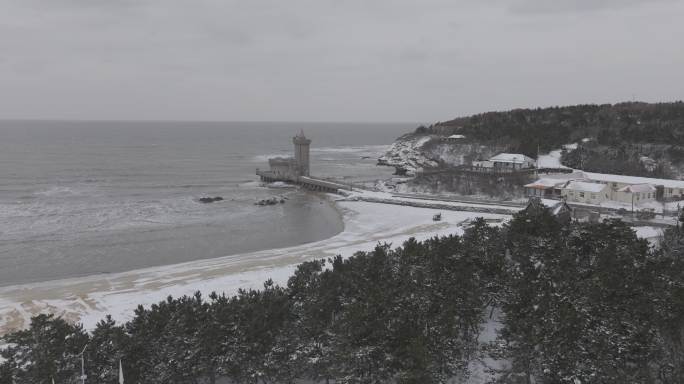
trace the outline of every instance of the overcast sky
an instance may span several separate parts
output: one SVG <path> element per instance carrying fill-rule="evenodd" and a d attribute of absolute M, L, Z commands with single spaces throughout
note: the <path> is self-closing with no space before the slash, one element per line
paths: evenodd
<path fill-rule="evenodd" d="M 684 99 L 684 0 L 240 0 L 0 0 L 0 118 L 13 118 L 296 121 L 402 121 L 427 123 L 484 111 L 528 107 L 637 100 L 668 101 Z"/>

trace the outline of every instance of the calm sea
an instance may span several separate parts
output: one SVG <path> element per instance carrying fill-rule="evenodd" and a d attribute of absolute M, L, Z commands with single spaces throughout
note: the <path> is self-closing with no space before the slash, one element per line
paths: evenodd
<path fill-rule="evenodd" d="M 0 121 L 0 286 L 101 273 L 109 273 L 259 250 L 285 247 L 323 239 L 334 235 L 343 229 L 341 218 L 332 205 L 320 195 L 291 189 L 265 187 L 259 183 L 254 173 L 256 167 L 266 167 L 268 157 L 290 155 L 292 151 L 291 137 L 302 129 L 312 141 L 312 173 L 349 182 L 373 180 L 390 176 L 391 169 L 375 166 L 376 159 L 396 137 L 412 129 L 412 124 L 262 123 Z M 256 207 L 254 201 L 271 196 L 288 197 L 286 204 L 269 207 Z M 225 201 L 202 205 L 197 199 L 205 196 L 223 196 Z"/>

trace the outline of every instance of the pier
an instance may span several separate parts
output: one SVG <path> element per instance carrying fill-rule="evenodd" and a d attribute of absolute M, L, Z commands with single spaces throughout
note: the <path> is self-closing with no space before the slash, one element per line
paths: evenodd
<path fill-rule="evenodd" d="M 300 176 L 295 179 L 283 177 L 276 174 L 270 171 L 264 171 L 257 169 L 255 174 L 260 177 L 263 182 L 284 182 L 299 185 L 308 190 L 315 191 L 333 193 L 338 193 L 342 190 L 346 190 L 350 191 L 352 190 L 351 186 L 317 178 L 305 176 Z"/>
<path fill-rule="evenodd" d="M 295 179 L 280 177 L 269 171 L 262 171 L 257 168 L 256 175 L 260 176 L 261 180 L 265 182 L 284 182 L 299 185 L 308 190 L 315 191 L 333 193 L 338 193 L 342 190 L 346 190 L 350 191 L 352 190 L 351 186 L 326 180 L 305 176 L 301 176 Z"/>

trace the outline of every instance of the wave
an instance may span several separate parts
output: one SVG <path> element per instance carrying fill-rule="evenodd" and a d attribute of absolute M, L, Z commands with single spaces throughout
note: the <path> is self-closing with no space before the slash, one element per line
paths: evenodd
<path fill-rule="evenodd" d="M 365 145 L 361 146 L 352 146 L 330 147 L 312 147 L 310 152 L 317 154 L 364 154 L 370 156 L 380 155 L 384 153 L 389 149 L 390 145 Z M 267 163 L 270 158 L 281 157 L 289 157 L 294 154 L 291 152 L 283 152 L 279 153 L 263 154 L 252 157 L 252 162 Z M 328 161 L 336 161 L 337 159 L 329 157 L 326 157 L 321 160 Z"/>
<path fill-rule="evenodd" d="M 311 148 L 311 152 L 322 153 L 359 153 L 363 152 L 374 153 L 383 153 L 387 151 L 390 146 L 386 145 L 366 145 L 362 146 L 358 146 L 336 147 L 329 147 Z"/>
<path fill-rule="evenodd" d="M 284 152 L 280 153 L 276 153 L 266 154 L 257 155 L 252 158 L 252 162 L 267 163 L 269 159 L 279 157 L 287 157 L 292 156 L 292 153 Z"/>
<path fill-rule="evenodd" d="M 35 195 L 40 196 L 46 197 L 59 196 L 69 196 L 82 195 L 91 191 L 93 191 L 91 187 L 62 186 L 61 186 L 53 186 L 46 189 L 34 192 Z"/>
<path fill-rule="evenodd" d="M 201 204 L 196 201 L 197 196 L 163 198 L 156 200 L 100 200 L 80 199 L 57 202 L 46 200 L 28 202 L 0 203 L 0 216 L 7 219 L 0 222 L 0 240 L 16 240 L 48 238 L 61 239 L 75 239 L 87 233 L 143 228 L 190 225 L 242 214 L 251 204 L 227 201 L 223 204 Z"/>

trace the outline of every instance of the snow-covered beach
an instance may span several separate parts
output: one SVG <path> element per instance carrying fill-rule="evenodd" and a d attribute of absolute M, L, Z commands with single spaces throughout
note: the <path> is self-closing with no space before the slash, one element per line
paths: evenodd
<path fill-rule="evenodd" d="M 371 250 L 376 244 L 386 242 L 397 246 L 410 237 L 420 239 L 461 232 L 469 219 L 480 217 L 488 219 L 507 219 L 508 215 L 473 212 L 442 211 L 442 221 L 434 222 L 431 216 L 439 211 L 433 209 L 353 201 L 337 201 L 337 206 L 342 212 L 345 225 L 343 232 L 329 239 L 293 247 L 248 253 L 113 274 L 103 274 L 84 277 L 4 287 L 0 288 L 0 334 L 27 326 L 31 316 L 41 313 L 54 313 L 74 322 L 81 322 L 88 330 L 109 313 L 118 321 L 129 320 L 138 304 L 150 305 L 171 296 L 192 295 L 196 290 L 208 294 L 213 291 L 234 294 L 240 288 L 260 288 L 265 280 L 270 278 L 279 284 L 284 284 L 297 265 L 304 261 L 340 255 L 347 257 L 358 251 Z"/>

